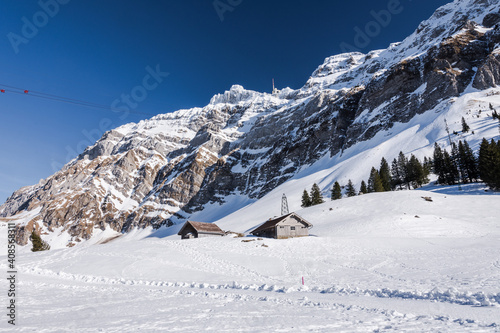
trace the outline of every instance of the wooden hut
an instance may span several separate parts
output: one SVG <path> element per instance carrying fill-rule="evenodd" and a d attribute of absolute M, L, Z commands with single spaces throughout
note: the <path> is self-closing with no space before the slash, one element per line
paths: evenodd
<path fill-rule="evenodd" d="M 270 220 L 264 223 L 252 231 L 251 230 L 251 234 L 256 236 L 263 237 L 281 239 L 291 238 L 296 237 L 304 237 L 309 235 L 309 231 L 313 226 L 313 225 L 295 213 L 291 213 L 275 219 Z"/>
<path fill-rule="evenodd" d="M 195 222 L 191 221 L 187 221 L 178 233 L 181 237 L 181 239 L 187 239 L 207 237 L 214 236 L 224 236 L 225 234 L 216 224 L 212 223 Z"/>

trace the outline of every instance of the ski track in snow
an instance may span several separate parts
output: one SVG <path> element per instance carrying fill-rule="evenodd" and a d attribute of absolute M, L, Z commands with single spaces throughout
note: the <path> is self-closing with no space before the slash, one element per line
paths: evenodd
<path fill-rule="evenodd" d="M 127 293 L 133 297 L 139 291 L 141 298 L 159 302 L 175 300 L 179 311 L 175 316 L 165 316 L 167 320 L 145 324 L 137 323 L 127 323 L 123 319 L 121 328 L 104 330 L 110 332 L 120 331 L 125 332 L 138 330 L 145 331 L 180 331 L 255 332 L 270 331 L 291 332 L 303 331 L 324 332 L 330 331 L 357 332 L 377 331 L 381 327 L 382 331 L 393 330 L 403 330 L 422 331 L 420 327 L 432 327 L 436 329 L 457 330 L 475 332 L 487 332 L 496 327 L 496 324 L 482 325 L 471 319 L 450 318 L 443 316 L 436 316 L 405 314 L 394 311 L 322 300 L 310 300 L 308 296 L 296 295 L 289 297 L 246 293 L 242 292 L 234 293 L 184 289 L 139 287 L 135 290 L 84 285 L 62 285 L 58 283 L 34 283 L 29 285 L 36 289 L 62 289 L 72 295 L 81 293 L 103 295 Z M 83 306 L 71 306 L 62 310 L 44 311 L 43 315 L 52 317 L 77 315 L 78 323 L 70 324 L 66 329 L 46 329 L 42 332 L 81 330 L 91 325 L 102 316 L 97 309 Z M 264 321 L 270 309 L 278 306 L 285 313 L 292 311 L 298 316 L 292 322 L 293 326 L 287 329 L 283 324 L 260 325 L 254 320 Z M 110 307 L 123 306 L 128 307 L 129 298 L 125 302 L 104 297 L 97 297 L 95 302 L 102 306 Z M 201 304 L 208 309 L 193 313 L 189 309 L 191 303 Z M 329 319 L 329 323 L 320 325 L 314 322 L 319 318 L 311 318 L 307 315 L 312 311 L 321 319 Z M 239 323 L 238 328 L 227 324 L 227 320 L 229 316 Z M 184 314 L 186 310 L 190 312 L 196 321 L 189 322 Z M 169 325 L 183 323 L 183 329 L 169 329 Z M 247 310 L 249 306 L 255 307 L 257 311 L 247 312 L 240 312 L 241 307 Z M 353 324 L 351 320 L 352 316 L 363 318 Z M 222 326 L 218 321 L 216 326 L 212 323 L 219 318 L 223 319 Z M 90 329 L 84 331 L 104 331 L 101 329 Z M 274 317 L 280 317 L 273 312 Z M 41 316 L 41 312 L 34 317 Z"/>
<path fill-rule="evenodd" d="M 358 290 L 354 288 L 335 288 L 323 289 L 302 287 L 296 288 L 285 288 L 272 285 L 258 285 L 191 283 L 118 279 L 63 273 L 37 268 L 21 272 L 27 282 L 21 283 L 21 288 L 32 290 L 57 290 L 65 294 L 78 295 L 98 294 L 94 301 L 97 307 L 79 306 L 70 306 L 66 309 L 50 308 L 33 312 L 32 317 L 57 317 L 63 314 L 76 316 L 75 321 L 64 329 L 45 329 L 40 332 L 69 331 L 92 325 L 101 317 L 99 308 L 104 308 L 128 305 L 129 299 L 125 304 L 119 295 L 127 298 L 139 295 L 142 300 L 151 298 L 153 302 L 168 302 L 177 304 L 196 302 L 189 299 L 194 298 L 197 303 L 209 304 L 207 311 L 194 313 L 201 322 L 192 326 L 183 326 L 185 331 L 190 329 L 225 332 L 258 332 L 265 328 L 256 326 L 255 318 L 264 317 L 268 307 L 279 306 L 280 311 L 314 312 L 316 316 L 329 317 L 329 323 L 314 326 L 304 315 L 295 319 L 297 325 L 283 332 L 312 331 L 325 332 L 335 329 L 345 332 L 357 332 L 397 330 L 426 331 L 425 327 L 449 331 L 490 332 L 498 328 L 498 323 L 480 323 L 473 319 L 434 315 L 417 315 L 410 313 L 401 313 L 395 310 L 362 306 L 332 300 L 327 296 L 334 295 L 364 298 L 368 297 L 399 298 L 461 304 L 475 304 L 479 295 L 468 295 L 464 297 L 451 291 L 443 292 L 435 291 L 425 294 L 395 290 Z M 218 313 L 217 307 L 224 307 L 230 303 L 233 313 L 239 317 L 246 315 L 237 311 L 240 306 L 245 308 L 250 304 L 258 308 L 260 312 L 246 318 L 247 327 L 221 329 L 217 326 L 210 329 L 206 327 L 215 316 L 222 316 L 225 322 L 228 318 L 227 308 L 223 313 Z M 177 318 L 169 317 L 170 322 L 166 322 L 163 328 L 152 328 L 159 323 L 141 324 L 124 324 L 119 330 L 108 329 L 104 331 L 118 331 L 129 332 L 139 329 L 150 331 L 160 330 L 169 331 L 168 324 L 182 323 L 182 315 Z M 39 302 L 35 299 L 29 298 L 30 306 Z M 352 318 L 364 318 L 353 325 Z M 500 293 L 496 297 L 496 307 L 500 302 Z M 43 277 L 43 282 L 37 282 L 39 277 Z"/>
<path fill-rule="evenodd" d="M 116 278 L 83 274 L 67 273 L 78 263 L 78 259 L 96 247 L 55 251 L 34 261 L 32 265 L 22 265 L 19 269 L 22 279 L 23 288 L 41 286 L 48 288 L 102 290 L 112 302 L 115 294 L 124 288 L 123 292 L 129 293 L 133 288 L 155 288 L 147 291 L 157 294 L 165 292 L 172 295 L 192 296 L 237 302 L 269 302 L 282 305 L 328 308 L 336 311 L 345 310 L 347 305 L 325 301 L 324 296 L 347 297 L 422 301 L 443 304 L 457 304 L 461 306 L 500 309 L 500 293 L 492 293 L 459 291 L 453 288 L 446 290 L 435 289 L 426 291 L 408 290 L 384 288 L 366 288 L 343 286 L 299 286 L 286 283 L 297 275 L 297 270 L 301 270 L 300 263 L 307 259 L 307 255 L 294 244 L 285 242 L 271 253 L 267 253 L 266 258 L 278 258 L 283 264 L 285 275 L 280 279 L 265 275 L 241 265 L 217 258 L 207 252 L 214 244 L 210 241 L 205 243 L 180 241 L 161 241 L 152 241 L 152 245 L 163 243 L 164 247 L 161 251 L 168 251 L 173 255 L 177 251 L 186 255 L 194 261 L 191 265 L 187 263 L 178 268 L 191 269 L 196 268 L 205 273 L 222 273 L 235 279 L 242 278 L 255 281 L 276 281 L 281 283 L 248 284 L 235 282 L 229 283 L 188 282 L 125 278 Z M 412 267 L 406 263 L 400 263 L 390 256 L 384 256 L 382 252 L 374 255 L 367 266 L 352 262 L 347 258 L 343 264 L 337 264 L 339 246 L 322 242 L 319 251 L 324 255 L 318 259 L 317 267 L 323 265 L 336 269 L 377 276 L 389 285 L 394 285 L 394 280 L 409 285 L 415 285 L 412 281 L 382 272 L 381 269 L 398 265 L 404 270 L 423 271 L 432 275 L 432 270 L 419 267 Z M 349 310 L 373 313 L 409 321 L 423 319 L 461 325 L 459 329 L 464 329 L 464 324 L 473 331 L 486 323 L 476 324 L 474 320 L 463 318 L 451 319 L 447 317 L 419 316 L 412 318 L 410 314 L 395 314 L 387 309 L 375 309 L 357 306 Z M 255 242 L 242 244 L 238 238 L 221 244 L 219 251 L 227 251 L 231 248 L 236 249 L 235 253 L 244 254 L 245 246 L 249 246 L 256 251 L 262 246 Z M 99 255 L 119 261 L 121 257 L 139 261 L 145 259 L 143 254 L 118 253 L 113 251 L 99 251 Z M 369 251 L 365 248 L 353 246 L 353 257 L 365 257 Z M 490 264 L 492 268 L 498 270 L 500 266 L 498 260 Z M 157 261 L 158 266 L 172 264 L 166 261 Z M 63 270 L 46 269 L 42 267 L 63 267 Z M 313 276 L 306 276 L 306 281 L 316 282 Z M 494 328 L 497 322 L 486 325 Z M 6 269 L 6 265 L 2 263 L 0 267 Z M 499 281 L 491 276 L 492 282 Z M 291 265 L 296 261 L 299 265 Z M 485 278 L 479 282 L 485 283 Z"/>
<path fill-rule="evenodd" d="M 218 259 L 204 253 L 202 251 L 196 250 L 185 245 L 181 242 L 170 242 L 170 245 L 174 245 L 176 249 L 186 254 L 197 263 L 200 270 L 208 272 L 217 273 L 221 271 L 229 272 L 231 276 L 243 276 L 251 278 L 258 280 L 267 279 L 274 279 L 274 278 L 260 274 L 246 267 L 229 262 L 225 260 Z"/>

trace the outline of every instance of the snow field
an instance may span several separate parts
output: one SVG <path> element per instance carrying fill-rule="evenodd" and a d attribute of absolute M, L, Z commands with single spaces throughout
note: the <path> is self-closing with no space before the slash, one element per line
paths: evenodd
<path fill-rule="evenodd" d="M 211 331 L 216 332 L 388 332 L 395 331 L 418 332 L 497 332 L 500 324 L 500 223 L 493 212 L 500 202 L 499 195 L 454 195 L 425 191 L 405 191 L 373 194 L 330 202 L 296 212 L 314 224 L 310 237 L 286 240 L 222 237 L 180 241 L 172 227 L 154 232 L 138 231 L 101 245 L 83 246 L 39 253 L 20 253 L 18 257 L 19 269 L 19 331 L 62 332 L 137 332 Z M 260 224 L 259 213 L 266 210 L 263 202 L 252 209 L 253 216 L 244 211 L 218 223 L 222 228 L 237 231 Z M 3 255 L 0 267 L 6 271 L 6 259 Z M 1 331 L 13 331 L 2 323 Z M 464 193 L 485 193 L 481 189 Z M 424 201 L 423 196 L 432 197 L 432 202 Z"/>

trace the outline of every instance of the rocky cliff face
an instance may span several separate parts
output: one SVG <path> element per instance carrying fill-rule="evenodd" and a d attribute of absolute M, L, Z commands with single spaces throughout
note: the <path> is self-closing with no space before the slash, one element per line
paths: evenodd
<path fill-rule="evenodd" d="M 32 230 L 59 231 L 66 232 L 74 239 L 89 239 L 96 228 L 127 232 L 136 227 L 159 226 L 184 221 L 192 213 L 210 204 L 224 205 L 228 196 L 235 195 L 259 198 L 292 177 L 300 170 L 328 154 L 333 156 L 361 141 L 369 140 L 381 130 L 389 129 L 397 122 L 405 122 L 447 100 L 462 94 L 468 89 L 487 89 L 500 83 L 500 4 L 492 0 L 458 0 L 441 8 L 402 43 L 393 44 L 386 50 L 373 51 L 368 54 L 352 53 L 329 57 L 312 75 L 303 88 L 297 90 L 285 89 L 275 95 L 245 90 L 242 86 L 234 86 L 227 92 L 213 97 L 208 106 L 158 116 L 136 124 L 129 124 L 108 132 L 96 143 L 54 175 L 36 185 L 17 190 L 0 209 L 0 216 L 8 217 L 34 211 L 32 218 L 17 225 L 17 242 L 25 245 Z"/>

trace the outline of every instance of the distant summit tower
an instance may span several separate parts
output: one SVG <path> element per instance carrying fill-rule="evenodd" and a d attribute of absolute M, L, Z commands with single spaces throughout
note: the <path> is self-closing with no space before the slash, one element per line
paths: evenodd
<path fill-rule="evenodd" d="M 284 193 L 282 197 L 281 212 L 281 216 L 283 216 L 289 214 L 289 210 L 287 200 L 287 198 L 285 194 Z"/>
<path fill-rule="evenodd" d="M 272 93 L 273 95 L 277 95 L 279 92 L 279 91 L 276 87 L 275 89 L 274 77 L 272 80 L 273 88 Z"/>

